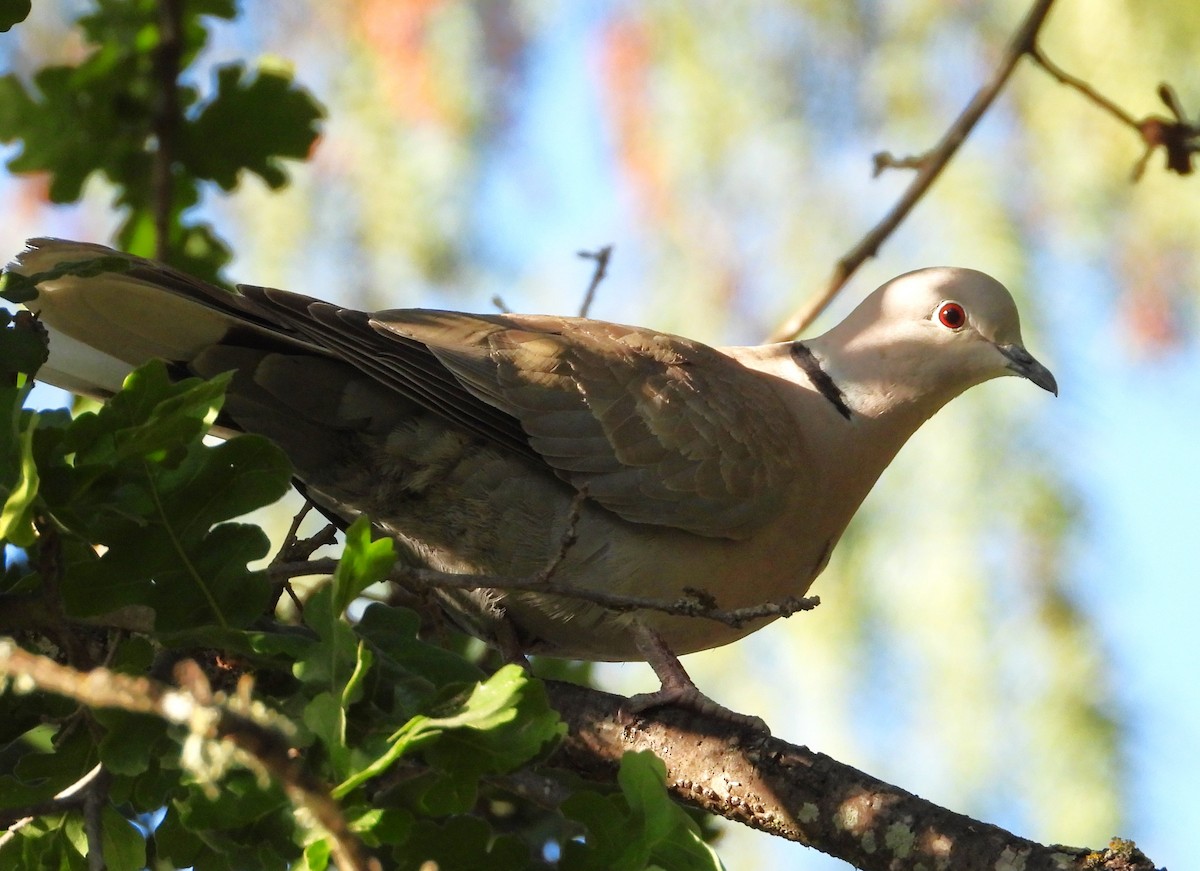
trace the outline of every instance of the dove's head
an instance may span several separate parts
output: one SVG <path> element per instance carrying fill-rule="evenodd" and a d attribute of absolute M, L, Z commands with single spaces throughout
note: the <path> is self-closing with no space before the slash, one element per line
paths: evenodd
<path fill-rule="evenodd" d="M 851 407 L 871 416 L 887 409 L 914 403 L 926 407 L 928 415 L 967 388 L 1002 375 L 1018 375 L 1057 395 L 1057 385 L 1053 375 L 1024 348 L 1017 309 L 1011 295 L 1001 283 L 981 272 L 965 268 L 941 267 L 918 270 L 895 278 L 872 293 L 838 326 L 811 344 L 834 380 L 842 388 Z"/>

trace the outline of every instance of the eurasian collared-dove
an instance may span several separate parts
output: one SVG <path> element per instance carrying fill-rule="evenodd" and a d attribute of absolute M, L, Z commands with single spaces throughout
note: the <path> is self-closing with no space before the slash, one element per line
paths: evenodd
<path fill-rule="evenodd" d="M 430 567 L 449 572 L 530 578 L 554 561 L 553 584 L 675 601 L 689 588 L 704 590 L 725 610 L 757 605 L 805 594 L 874 482 L 913 431 L 955 395 L 990 378 L 1015 373 L 1056 394 L 1056 380 L 1023 347 L 1014 300 L 999 282 L 975 270 L 939 267 L 908 273 L 878 288 L 839 325 L 815 339 L 754 347 L 715 348 L 655 330 L 577 318 L 403 310 L 362 313 L 281 290 L 244 286 L 236 296 L 166 267 L 90 244 L 36 238 L 8 269 L 38 281 L 40 294 L 27 304 L 51 331 L 51 358 L 38 377 L 77 392 L 103 396 L 116 391 L 129 369 L 158 356 L 202 377 L 235 370 L 224 411 L 235 426 L 274 438 L 291 458 L 312 499 L 342 518 L 365 512 Z M 672 656 L 727 644 L 763 626 L 766 618 L 736 629 L 710 619 L 648 611 L 618 612 L 561 595 L 488 591 L 442 593 L 456 620 L 484 638 L 505 637 L 526 652 L 593 660 L 648 660 L 664 684 L 638 706 L 676 700 L 711 709 Z M 577 539 L 560 554 L 571 523 Z"/>

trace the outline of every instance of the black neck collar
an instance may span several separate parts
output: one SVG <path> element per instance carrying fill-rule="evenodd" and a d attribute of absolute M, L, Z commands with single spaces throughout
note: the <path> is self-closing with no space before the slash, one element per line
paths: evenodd
<path fill-rule="evenodd" d="M 809 347 L 800 341 L 794 341 L 791 346 L 791 354 L 793 359 L 797 364 L 808 376 L 813 385 L 834 407 L 848 421 L 851 417 L 851 410 L 846 403 L 844 393 L 822 367 Z"/>

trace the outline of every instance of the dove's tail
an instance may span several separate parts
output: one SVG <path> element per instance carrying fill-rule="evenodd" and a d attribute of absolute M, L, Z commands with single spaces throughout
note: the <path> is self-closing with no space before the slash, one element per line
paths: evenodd
<path fill-rule="evenodd" d="M 50 333 L 51 359 L 38 373 L 39 379 L 76 393 L 104 398 L 118 391 L 127 373 L 152 359 L 188 364 L 203 350 L 231 339 L 236 343 L 280 350 L 312 350 L 306 343 L 288 335 L 256 314 L 243 297 L 165 266 L 94 244 L 36 237 L 4 270 L 31 279 L 37 286 L 37 296 L 24 304 L 39 317 Z"/>
<path fill-rule="evenodd" d="M 242 430 L 266 435 L 281 445 L 300 470 L 320 470 L 334 462 L 339 436 L 348 431 L 385 432 L 413 409 L 360 370 L 288 325 L 269 306 L 295 308 L 301 320 L 315 300 L 287 292 L 245 287 L 245 292 L 226 290 L 161 264 L 93 244 L 50 239 L 32 239 L 5 271 L 28 279 L 25 287 L 8 280 L 5 293 L 28 291 L 24 306 L 36 313 L 50 334 L 50 358 L 35 377 L 78 394 L 105 399 L 118 392 L 130 371 L 156 358 L 168 363 L 174 375 L 209 377 L 231 371 L 233 375 L 217 430 L 224 433 Z"/>

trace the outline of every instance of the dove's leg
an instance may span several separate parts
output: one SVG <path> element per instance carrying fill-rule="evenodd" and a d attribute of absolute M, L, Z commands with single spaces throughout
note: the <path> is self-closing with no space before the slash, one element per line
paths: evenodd
<path fill-rule="evenodd" d="M 731 711 L 700 692 L 677 657 L 655 631 L 635 620 L 633 624 L 634 639 L 639 651 L 661 681 L 661 688 L 655 692 L 636 695 L 629 699 L 628 710 L 633 714 L 659 706 L 673 705 L 725 720 L 769 734 L 769 728 L 761 718 Z"/>

